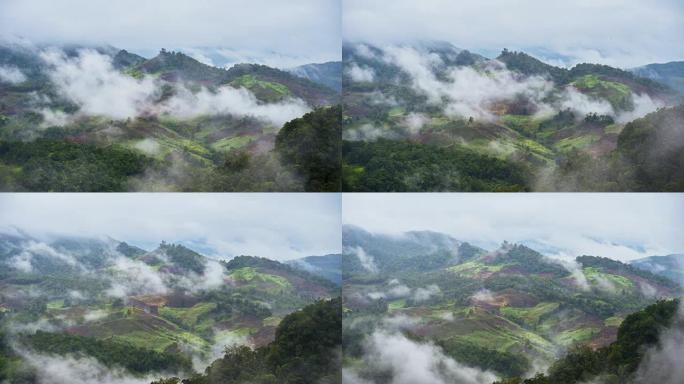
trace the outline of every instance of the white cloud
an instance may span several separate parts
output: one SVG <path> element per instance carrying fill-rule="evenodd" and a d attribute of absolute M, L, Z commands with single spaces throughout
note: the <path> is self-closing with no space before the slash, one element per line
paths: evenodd
<path fill-rule="evenodd" d="M 20 353 L 30 365 L 35 368 L 39 384 L 61 384 L 65 383 L 76 384 L 89 384 L 93 383 L 118 384 L 146 384 L 158 379 L 152 375 L 144 376 L 134 376 L 117 367 L 111 368 L 105 366 L 94 359 L 84 357 L 78 358 L 71 356 L 53 356 L 24 352 Z"/>
<path fill-rule="evenodd" d="M 221 114 L 228 114 L 236 116 L 252 116 L 280 126 L 288 121 L 303 115 L 311 110 L 303 100 L 294 98 L 275 103 L 260 103 L 250 91 L 244 88 L 234 88 L 230 86 L 221 86 L 215 93 L 203 88 L 198 93 L 193 93 L 184 88 L 179 89 L 177 94 L 164 103 L 162 107 L 163 112 L 182 117 L 192 117 L 200 115 Z"/>
<path fill-rule="evenodd" d="M 408 129 L 410 134 L 415 134 L 419 133 L 422 127 L 430 121 L 429 117 L 423 114 L 419 113 L 411 112 L 405 117 L 404 122 L 405 125 Z"/>
<path fill-rule="evenodd" d="M 352 81 L 357 82 L 371 82 L 374 80 L 375 74 L 374 70 L 370 67 L 360 66 L 355 63 L 352 63 L 346 67 L 347 74 L 351 77 Z"/>
<path fill-rule="evenodd" d="M 431 284 L 423 288 L 419 287 L 414 291 L 413 296 L 414 301 L 419 302 L 428 300 L 434 296 L 439 295 L 441 292 L 440 288 L 435 284 Z"/>
<path fill-rule="evenodd" d="M 169 289 L 164 281 L 163 275 L 148 265 L 140 261 L 130 259 L 122 256 L 117 258 L 114 262 L 113 267 L 113 275 L 110 288 L 106 292 L 109 296 L 123 298 L 131 295 L 148 294 L 164 294 L 169 292 Z"/>
<path fill-rule="evenodd" d="M 139 79 L 123 74 L 113 68 L 110 57 L 91 50 L 83 50 L 75 57 L 67 57 L 62 51 L 50 50 L 40 54 L 51 67 L 50 77 L 62 96 L 76 103 L 80 108 L 80 113 L 88 115 L 100 115 L 118 119 L 130 118 L 153 113 L 163 113 L 183 117 L 195 117 L 199 115 L 220 114 L 228 114 L 236 116 L 251 116 L 275 124 L 279 126 L 311 110 L 302 99 L 292 98 L 275 103 L 260 103 L 248 89 L 223 86 L 213 92 L 203 87 L 198 92 L 192 92 L 182 85 L 176 85 L 174 95 L 162 103 L 157 102 L 161 92 L 161 81 L 151 76 L 145 76 Z M 45 119 L 50 123 L 65 124 L 64 116 L 53 111 L 43 110 Z"/>
<path fill-rule="evenodd" d="M 373 256 L 365 252 L 363 248 L 359 246 L 349 250 L 356 255 L 363 268 L 372 273 L 377 273 L 378 269 Z"/>
<path fill-rule="evenodd" d="M 444 384 L 449 383 L 472 384 L 489 384 L 497 379 L 494 374 L 463 365 L 443 353 L 439 348 L 432 344 L 415 342 L 398 333 L 392 333 L 384 331 L 376 331 L 367 338 L 365 359 L 370 366 L 382 371 L 385 370 L 391 372 L 391 384 Z"/>
<path fill-rule="evenodd" d="M 23 72 L 19 69 L 15 67 L 9 66 L 0 66 L 0 82 L 5 82 L 11 84 L 18 84 L 23 82 L 27 79 Z"/>
<path fill-rule="evenodd" d="M 138 79 L 120 73 L 113 68 L 109 57 L 90 50 L 82 50 L 77 57 L 67 58 L 61 51 L 51 50 L 41 54 L 42 58 L 53 68 L 50 74 L 51 81 L 56 85 L 59 92 L 65 97 L 79 105 L 82 113 L 93 115 L 101 115 L 114 118 L 123 119 L 140 115 L 150 104 L 159 91 L 154 79 L 150 77 Z"/>

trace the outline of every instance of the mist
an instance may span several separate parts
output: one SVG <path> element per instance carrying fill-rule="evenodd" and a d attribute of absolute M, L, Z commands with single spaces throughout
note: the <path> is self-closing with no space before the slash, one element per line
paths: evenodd
<path fill-rule="evenodd" d="M 64 356 L 54 356 L 43 354 L 38 354 L 26 351 L 20 351 L 21 356 L 36 370 L 37 378 L 39 384 L 90 384 L 94 383 L 111 384 L 148 384 L 162 376 L 163 374 L 142 376 L 134 376 L 127 372 L 123 368 L 109 367 L 105 366 L 93 358 L 86 357 Z"/>
<path fill-rule="evenodd" d="M 11 66 L 0 66 L 0 83 L 4 82 L 11 84 L 18 84 L 24 82 L 27 78 L 22 71 L 18 68 Z"/>
<path fill-rule="evenodd" d="M 302 99 L 292 98 L 275 103 L 260 103 L 248 89 L 223 86 L 212 92 L 203 86 L 196 92 L 191 91 L 183 84 L 173 84 L 175 92 L 169 99 L 161 100 L 162 86 L 168 83 L 149 75 L 138 78 L 131 77 L 113 68 L 111 57 L 88 49 L 80 50 L 76 57 L 68 57 L 62 50 L 50 49 L 40 54 L 50 68 L 48 75 L 62 97 L 78 105 L 80 114 L 110 117 L 114 119 L 123 119 L 155 114 L 165 114 L 185 118 L 190 118 L 205 115 L 226 114 L 241 117 L 250 116 L 275 125 L 279 126 L 310 111 L 310 107 Z M 46 120 L 63 124 L 62 117 L 54 111 L 42 108 L 38 111 L 43 113 Z"/>
<path fill-rule="evenodd" d="M 428 104 L 439 107 L 446 116 L 453 118 L 474 118 L 487 121 L 496 121 L 500 118 L 492 111 L 496 104 L 502 102 L 514 102 L 521 98 L 534 106 L 536 116 L 546 117 L 568 109 L 575 112 L 582 117 L 590 113 L 613 116 L 618 122 L 624 123 L 643 116 L 665 105 L 661 102 L 652 99 L 646 94 L 632 94 L 633 111 L 616 111 L 607 100 L 587 96 L 571 85 L 565 86 L 560 92 L 556 92 L 554 82 L 546 77 L 537 75 L 527 76 L 508 70 L 505 64 L 496 60 L 490 60 L 477 66 L 447 67 L 441 57 L 433 53 L 429 54 L 412 47 L 403 45 L 389 45 L 382 48 L 382 56 L 378 58 L 372 51 L 372 58 L 397 67 L 409 77 L 411 88 L 417 93 L 426 97 Z M 372 81 L 374 77 L 370 68 L 362 68 L 352 61 L 348 64 L 347 72 L 353 81 Z M 408 129 L 408 134 L 416 134 L 427 121 L 424 116 L 415 113 L 408 116 L 404 124 Z M 365 133 L 368 129 L 357 128 L 357 132 L 348 134 L 351 139 L 374 139 L 382 135 L 377 133 Z M 355 46 L 355 53 L 363 52 L 365 45 L 359 44 Z M 395 79 L 396 84 L 402 84 L 401 80 Z"/>
<path fill-rule="evenodd" d="M 449 383 L 472 384 L 490 384 L 498 378 L 493 373 L 464 365 L 449 357 L 438 347 L 431 343 L 421 343 L 409 339 L 401 333 L 383 330 L 377 330 L 367 337 L 364 348 L 365 352 L 364 362 L 376 372 L 385 372 L 390 375 L 392 384 L 445 384 Z M 351 370 L 344 370 L 343 375 L 343 382 L 347 384 L 368 383 L 373 382 L 360 378 L 363 376 Z"/>

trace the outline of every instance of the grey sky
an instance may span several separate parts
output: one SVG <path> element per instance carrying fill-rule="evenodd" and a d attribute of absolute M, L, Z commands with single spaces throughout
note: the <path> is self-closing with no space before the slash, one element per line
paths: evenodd
<path fill-rule="evenodd" d="M 492 249 L 504 241 L 523 242 L 546 254 L 572 257 L 583 254 L 596 255 L 625 261 L 646 256 L 676 253 L 684 253 L 684 194 L 589 194 L 581 193 L 559 194 L 410 194 L 344 194 L 342 223 L 356 225 L 372 232 L 395 234 L 411 230 L 431 230 L 446 233 L 460 240 L 471 242 Z"/>
<path fill-rule="evenodd" d="M 116 239 L 151 248 L 163 240 L 183 243 L 217 257 L 226 257 L 243 254 L 261 256 L 279 260 L 340 252 L 341 243 L 340 224 L 340 196 L 335 194 L 271 194 L 265 193 L 193 194 L 189 193 L 171 194 L 118 193 L 114 194 L 0 194 L 0 229 L 15 226 L 37 236 L 51 233 L 81 236 L 109 236 Z"/>
<path fill-rule="evenodd" d="M 379 0 L 345 0 L 343 4 L 343 38 L 350 41 L 363 41 L 380 44 L 409 42 L 420 39 L 448 40 L 457 46 L 494 56 L 503 48 L 523 49 L 556 64 L 572 64 L 585 61 L 624 67 L 640 66 L 648 63 L 684 60 L 684 45 L 680 42 L 684 33 L 684 2 L 677 0 L 581 0 L 559 1 L 535 0 L 395 0 L 390 2 Z"/>
<path fill-rule="evenodd" d="M 272 65 L 280 63 L 284 66 L 340 59 L 341 29 L 340 0 L 143 0 L 59 0 L 1 0 L 0 5 L 0 36 L 22 37 L 36 43 L 55 43 L 108 44 L 146 55 L 155 54 L 161 48 L 173 49 L 205 47 L 223 48 L 230 57 L 264 61 Z"/>

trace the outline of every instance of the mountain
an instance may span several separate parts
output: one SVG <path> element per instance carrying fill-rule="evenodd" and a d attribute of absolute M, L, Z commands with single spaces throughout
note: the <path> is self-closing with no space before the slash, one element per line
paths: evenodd
<path fill-rule="evenodd" d="M 684 93 L 684 61 L 674 61 L 672 62 L 657 64 L 650 64 L 640 67 L 630 69 L 630 71 L 638 76 L 651 79 L 668 86 L 676 90 L 681 93 Z"/>
<path fill-rule="evenodd" d="M 524 52 L 504 50 L 496 58 L 490 59 L 456 47 L 450 43 L 429 41 L 381 47 L 365 43 L 344 43 L 343 48 L 343 95 L 344 107 L 343 152 L 343 190 L 348 191 L 622 191 L 645 190 L 647 183 L 636 169 L 640 164 L 621 160 L 620 135 L 629 124 L 661 109 L 677 108 L 684 100 L 670 85 L 622 69 L 584 62 L 569 69 L 550 65 Z M 681 190 L 681 185 L 659 181 L 650 185 L 650 191 Z M 658 158 L 655 163 L 664 168 L 667 160 Z M 652 152 L 644 142 L 639 152 Z M 682 141 L 667 144 L 675 147 Z"/>
<path fill-rule="evenodd" d="M 326 279 L 340 286 L 342 285 L 341 254 L 328 254 L 330 255 L 316 256 L 310 256 L 289 261 L 286 263 L 294 267 L 302 269 Z"/>
<path fill-rule="evenodd" d="M 48 46 L 44 47 L 0 45 L 0 67 L 10 80 L 0 80 L 0 191 L 132 191 L 136 190 L 215 191 L 301 191 L 330 181 L 307 184 L 308 175 L 300 176 L 296 165 L 282 160 L 274 149 L 279 130 L 287 122 L 339 103 L 340 95 L 328 87 L 279 69 L 248 63 L 235 65 L 228 69 L 206 65 L 180 52 L 162 50 L 155 57 L 147 58 L 114 47 Z M 320 130 L 312 130 L 307 138 L 292 137 L 305 146 Z M 337 159 L 337 151 L 329 155 Z"/>
<path fill-rule="evenodd" d="M 673 255 L 659 256 L 652 256 L 641 259 L 631 261 L 630 264 L 635 267 L 662 276 L 669 278 L 673 281 L 681 283 L 684 282 L 684 254 L 671 254 Z"/>
<path fill-rule="evenodd" d="M 288 70 L 291 73 L 298 76 L 312 81 L 330 88 L 340 93 L 342 89 L 341 79 L 342 75 L 342 62 L 336 61 L 330 61 L 332 62 L 307 64 L 292 68 Z"/>
<path fill-rule="evenodd" d="M 606 346 L 616 340 L 620 324 L 633 312 L 640 310 L 662 298 L 678 297 L 682 288 L 669 279 L 612 259 L 593 256 L 579 256 L 574 260 L 563 261 L 549 258 L 526 246 L 504 242 L 498 249 L 487 250 L 459 241 L 448 235 L 430 232 L 410 232 L 391 236 L 370 233 L 356 227 L 345 227 L 343 239 L 344 253 L 342 257 L 344 278 L 343 297 L 346 366 L 355 374 L 372 382 L 381 382 L 382 372 L 365 363 L 372 358 L 364 354 L 384 355 L 382 342 L 369 350 L 367 346 L 398 332 L 417 344 L 411 349 L 422 350 L 428 345 L 438 346 L 442 354 L 461 364 L 496 373 L 500 377 L 519 376 L 531 370 L 533 365 L 552 360 L 566 351 L 583 345 L 593 349 Z"/>
<path fill-rule="evenodd" d="M 11 368 L 0 367 L 0 378 L 19 383 L 22 377 L 32 377 L 38 368 L 27 356 L 42 359 L 52 356 L 81 355 L 132 375 L 146 375 L 154 372 L 191 374 L 193 370 L 207 365 L 222 355 L 224 347 L 234 345 L 265 346 L 277 339 L 276 329 L 287 315 L 311 304 L 339 296 L 339 285 L 311 273 L 273 260 L 249 256 L 238 256 L 226 262 L 213 260 L 183 245 L 164 242 L 150 251 L 112 239 L 61 237 L 43 240 L 20 233 L 0 235 L 0 339 L 6 338 L 7 348 L 0 351 L 10 362 Z"/>

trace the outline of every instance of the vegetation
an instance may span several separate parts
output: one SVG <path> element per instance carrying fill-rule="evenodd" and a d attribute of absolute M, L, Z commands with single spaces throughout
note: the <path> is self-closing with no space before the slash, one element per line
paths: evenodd
<path fill-rule="evenodd" d="M 152 351 L 145 348 L 136 347 L 132 345 L 108 340 L 98 340 L 94 338 L 60 333 L 38 331 L 34 334 L 21 336 L 21 342 L 37 352 L 62 356 L 70 354 L 83 354 L 93 357 L 103 364 L 109 367 L 121 366 L 135 373 L 162 372 L 172 370 L 190 370 L 192 366 L 190 359 L 181 355 L 163 352 Z"/>
<path fill-rule="evenodd" d="M 540 374 L 530 379 L 513 378 L 499 382 L 501 384 L 571 384 L 587 382 L 600 377 L 611 382 L 629 383 L 633 382 L 633 375 L 642 361 L 647 349 L 657 344 L 664 331 L 675 324 L 680 300 L 669 300 L 656 303 L 626 317 L 619 328 L 617 340 L 608 346 L 594 350 L 587 347 L 579 347 L 572 350 L 564 357 L 553 364 L 546 375 Z"/>
<path fill-rule="evenodd" d="M 127 181 L 129 177 L 141 174 L 150 162 L 146 157 L 130 150 L 118 146 L 100 147 L 56 140 L 41 139 L 31 142 L 0 142 L 0 188 L 7 190 L 50 191 L 124 191 L 128 189 Z M 17 167 L 15 172 L 6 168 L 2 173 L 3 165 Z"/>
<path fill-rule="evenodd" d="M 317 110 L 285 124 L 278 134 L 276 141 L 276 150 L 285 163 L 294 169 L 297 174 L 304 178 L 305 190 L 310 191 L 327 192 L 340 191 L 341 183 L 340 159 L 341 121 L 341 106 L 336 106 Z"/>
<path fill-rule="evenodd" d="M 516 164 L 460 147 L 443 148 L 404 141 L 381 139 L 374 142 L 343 142 L 343 190 L 360 192 L 377 191 L 390 191 L 394 192 L 417 191 L 524 191 L 529 188 L 522 168 Z"/>

